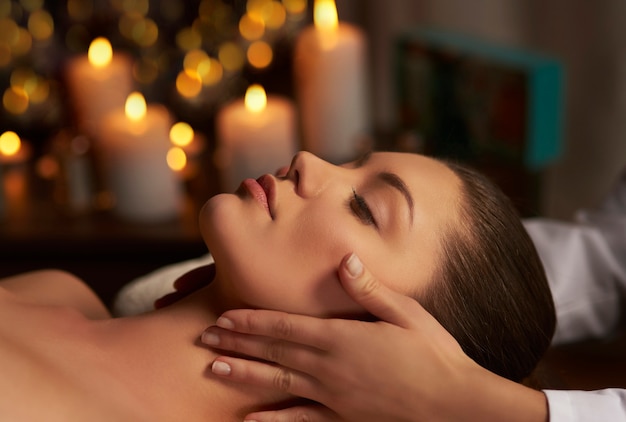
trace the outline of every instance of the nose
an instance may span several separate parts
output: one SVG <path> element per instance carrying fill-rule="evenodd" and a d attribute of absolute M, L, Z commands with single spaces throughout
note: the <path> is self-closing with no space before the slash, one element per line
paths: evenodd
<path fill-rule="evenodd" d="M 337 167 L 325 161 L 306 151 L 301 151 L 296 154 L 292 160 L 289 170 L 286 177 L 293 182 L 295 186 L 296 193 L 303 197 L 310 197 L 315 196 L 322 192 L 334 176 Z"/>

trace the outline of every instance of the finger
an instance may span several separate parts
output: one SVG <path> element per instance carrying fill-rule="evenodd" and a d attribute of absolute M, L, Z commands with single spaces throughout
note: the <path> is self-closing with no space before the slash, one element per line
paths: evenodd
<path fill-rule="evenodd" d="M 252 385 L 266 389 L 271 389 L 287 393 L 292 395 L 317 401 L 316 391 L 320 390 L 319 386 L 316 380 L 306 374 L 286 368 L 266 363 L 225 356 L 220 356 L 214 360 L 211 366 L 212 373 L 220 377 Z"/>
<path fill-rule="evenodd" d="M 202 342 L 208 346 L 222 350 L 235 352 L 242 355 L 280 364 L 299 371 L 315 374 L 323 370 L 319 364 L 325 357 L 325 353 L 316 348 L 281 340 L 260 336 L 239 333 L 226 330 L 214 326 L 206 329 L 201 338 Z"/>
<path fill-rule="evenodd" d="M 249 414 L 245 417 L 245 421 L 268 422 L 300 422 L 304 421 L 311 422 L 331 422 L 340 420 L 336 414 L 329 409 L 320 405 L 311 405 L 307 406 L 300 406 L 274 411 L 257 412 Z"/>
<path fill-rule="evenodd" d="M 414 326 L 416 322 L 416 316 L 422 315 L 426 312 L 416 300 L 392 290 L 377 280 L 364 266 L 356 254 L 351 253 L 343 258 L 338 271 L 341 282 L 345 290 L 353 299 L 372 314 L 384 321 L 406 328 Z"/>
<path fill-rule="evenodd" d="M 262 310 L 239 309 L 227 311 L 218 318 L 215 324 L 221 328 L 246 334 L 251 334 L 279 339 L 313 347 L 327 351 L 332 344 L 332 335 L 334 324 L 340 324 L 342 320 L 330 320 L 276 311 Z"/>

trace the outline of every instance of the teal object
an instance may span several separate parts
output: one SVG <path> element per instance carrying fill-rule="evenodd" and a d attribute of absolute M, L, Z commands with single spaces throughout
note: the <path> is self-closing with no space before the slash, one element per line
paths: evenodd
<path fill-rule="evenodd" d="M 431 95 L 435 97 L 457 95 L 453 88 L 442 89 L 443 83 L 450 85 L 458 83 L 458 75 L 465 71 L 462 67 L 469 62 L 488 69 L 484 74 L 496 78 L 502 75 L 523 75 L 525 95 L 524 125 L 525 133 L 521 155 L 515 152 L 527 169 L 538 170 L 553 162 L 561 156 L 563 147 L 564 105 L 564 68 L 557 59 L 538 53 L 496 44 L 435 28 L 416 27 L 403 33 L 398 37 L 396 63 L 399 86 L 397 92 L 401 108 L 405 115 L 414 116 L 406 119 L 409 126 L 418 119 L 427 136 L 438 137 L 440 143 L 451 137 L 439 128 L 433 128 L 433 120 L 439 118 L 438 113 L 445 113 L 437 109 L 442 100 L 434 101 L 425 108 L 425 100 L 418 100 L 418 106 L 406 91 L 416 84 L 406 78 L 415 77 L 409 69 L 419 62 L 430 71 L 424 84 L 434 85 L 427 93 L 413 94 L 414 98 Z M 506 144 L 496 145 L 498 140 L 492 140 L 491 151 L 498 149 L 502 157 L 513 155 Z M 448 71 L 459 62 L 451 80 L 442 75 L 441 69 Z M 480 153 L 484 153 L 485 145 L 473 146 L 458 149 L 468 151 L 474 148 L 473 153 L 483 147 Z M 466 118 L 466 109 L 454 112 L 457 120 Z M 447 99 L 444 103 L 448 105 L 455 99 Z M 477 143 L 471 138 L 468 143 Z"/>

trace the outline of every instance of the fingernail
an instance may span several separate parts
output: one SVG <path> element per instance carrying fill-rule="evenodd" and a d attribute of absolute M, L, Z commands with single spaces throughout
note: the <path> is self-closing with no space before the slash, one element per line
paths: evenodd
<path fill-rule="evenodd" d="M 358 256 L 353 253 L 352 253 L 346 262 L 346 266 L 348 271 L 351 276 L 355 278 L 361 275 L 363 271 L 363 267 L 362 263 L 358 257 Z"/>
<path fill-rule="evenodd" d="M 232 330 L 234 328 L 234 324 L 233 321 L 225 317 L 220 316 L 222 317 L 217 318 L 216 325 L 224 329 Z"/>
<path fill-rule="evenodd" d="M 202 333 L 201 338 L 202 343 L 213 346 L 219 345 L 220 339 L 218 335 L 214 333 L 206 331 Z"/>
<path fill-rule="evenodd" d="M 211 367 L 212 372 L 218 375 L 230 375 L 231 371 L 231 369 L 230 365 L 224 362 L 220 361 L 214 361 Z"/>

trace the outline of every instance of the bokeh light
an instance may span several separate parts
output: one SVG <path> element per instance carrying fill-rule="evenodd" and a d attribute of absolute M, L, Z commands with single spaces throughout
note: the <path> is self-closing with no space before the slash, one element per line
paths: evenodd
<path fill-rule="evenodd" d="M 261 69 L 265 68 L 271 64 L 273 58 L 273 54 L 271 46 L 267 43 L 263 41 L 255 41 L 248 47 L 247 54 L 247 58 L 249 63 L 256 68 Z"/>
<path fill-rule="evenodd" d="M 14 155 L 20 150 L 21 146 L 21 141 L 19 137 L 15 132 L 11 131 L 6 131 L 0 135 L 0 153 L 6 156 Z"/>
<path fill-rule="evenodd" d="M 231 71 L 235 71 L 240 69 L 243 67 L 245 56 L 240 46 L 233 42 L 225 42 L 219 47 L 218 57 L 224 69 Z"/>
<path fill-rule="evenodd" d="M 201 92 L 203 84 L 201 79 L 197 72 L 192 70 L 185 70 L 180 71 L 176 79 L 176 86 L 177 90 L 183 97 L 188 98 L 192 98 L 197 96 Z"/>
<path fill-rule="evenodd" d="M 257 17 L 247 13 L 240 18 L 239 25 L 239 30 L 243 38 L 244 38 L 250 41 L 260 39 L 264 35 L 265 29 L 265 25 L 263 21 Z"/>
<path fill-rule="evenodd" d="M 45 40 L 51 37 L 54 31 L 54 22 L 52 17 L 47 11 L 43 10 L 37 10 L 32 12 L 28 20 L 28 28 L 31 34 L 35 39 L 40 40 Z"/>
<path fill-rule="evenodd" d="M 272 1 L 266 8 L 266 12 L 264 18 L 265 24 L 267 28 L 273 29 L 277 29 L 281 28 L 284 24 L 286 20 L 286 10 L 284 5 L 276 1 Z"/>
<path fill-rule="evenodd" d="M 186 166 L 187 162 L 187 158 L 185 153 L 182 148 L 178 147 L 173 147 L 169 149 L 166 157 L 168 165 L 172 170 L 179 171 L 183 170 Z"/>
<path fill-rule="evenodd" d="M 19 27 L 18 32 L 18 36 L 16 42 L 12 46 L 12 54 L 15 56 L 20 56 L 25 55 L 31 51 L 32 43 L 32 37 L 29 31 L 24 28 Z"/>
<path fill-rule="evenodd" d="M 217 60 L 210 57 L 208 61 L 204 61 L 199 64 L 197 71 L 202 80 L 203 85 L 208 86 L 214 85 L 221 81 L 223 76 L 223 68 L 221 63 Z"/>
<path fill-rule="evenodd" d="M 202 39 L 200 34 L 190 26 L 179 31 L 176 36 L 176 43 L 178 47 L 185 51 L 189 51 L 191 50 L 200 48 L 202 43 Z"/>
<path fill-rule="evenodd" d="M 3 95 L 3 105 L 6 110 L 10 113 L 15 115 L 19 115 L 24 113 L 28 109 L 29 103 L 29 98 L 27 94 L 23 88 L 13 86 L 6 89 Z"/>
<path fill-rule="evenodd" d="M 307 5 L 307 0 L 283 0 L 282 2 L 287 12 L 288 13 L 294 15 L 299 15 L 305 13 Z"/>
<path fill-rule="evenodd" d="M 193 141 L 194 135 L 194 130 L 188 123 L 184 122 L 176 122 L 171 128 L 169 134 L 170 139 L 173 144 L 177 146 L 182 147 L 189 145 Z"/>

